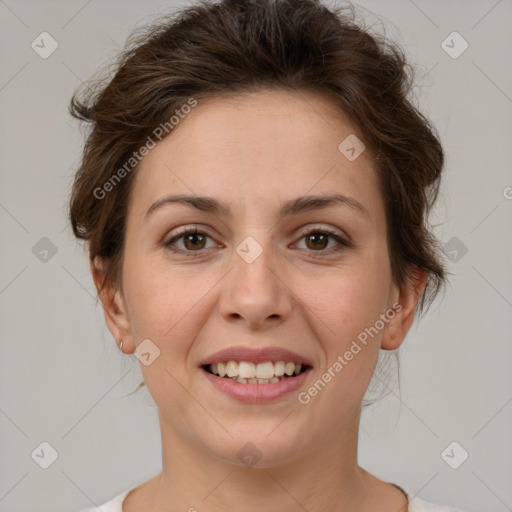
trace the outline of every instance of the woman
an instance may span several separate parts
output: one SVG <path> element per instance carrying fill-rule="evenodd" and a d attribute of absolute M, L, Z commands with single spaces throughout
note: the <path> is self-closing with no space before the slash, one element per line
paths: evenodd
<path fill-rule="evenodd" d="M 344 9 L 332 10 L 313 0 L 199 2 L 143 32 L 119 58 L 116 76 L 81 99 L 76 94 L 71 103 L 72 115 L 92 125 L 72 191 L 70 215 L 75 235 L 88 243 L 92 272 L 109 329 L 123 353 L 138 355 L 144 380 L 158 408 L 162 439 L 162 473 L 100 506 L 104 512 L 132 512 L 282 510 L 388 512 L 448 511 L 456 509 L 427 503 L 393 483 L 382 481 L 357 465 L 358 426 L 364 397 L 382 351 L 393 351 L 401 345 L 417 313 L 432 302 L 446 278 L 435 239 L 427 228 L 427 217 L 438 193 L 444 153 L 433 128 L 407 99 L 410 85 L 402 50 L 365 32 Z"/>

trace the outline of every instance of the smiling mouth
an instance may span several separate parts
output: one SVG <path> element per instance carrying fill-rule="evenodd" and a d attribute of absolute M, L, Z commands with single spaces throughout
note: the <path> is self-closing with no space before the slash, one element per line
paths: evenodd
<path fill-rule="evenodd" d="M 203 370 L 215 376 L 244 384 L 270 384 L 279 382 L 283 380 L 292 379 L 308 370 L 310 366 L 292 362 L 280 361 L 273 362 L 269 361 L 261 363 L 254 363 L 246 361 L 231 361 L 221 362 L 213 364 L 207 364 L 202 366 Z"/>

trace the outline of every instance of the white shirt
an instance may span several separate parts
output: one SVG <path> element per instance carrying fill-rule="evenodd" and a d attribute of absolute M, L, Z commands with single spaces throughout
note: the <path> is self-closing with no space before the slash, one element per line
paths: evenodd
<path fill-rule="evenodd" d="M 427 502 L 415 496 L 414 497 L 406 491 L 409 501 L 409 505 L 408 512 L 463 512 L 462 510 L 449 506 Z M 122 505 L 125 498 L 131 489 L 118 495 L 99 507 L 102 512 L 123 512 Z M 98 512 L 98 507 L 80 510 L 79 512 Z"/>

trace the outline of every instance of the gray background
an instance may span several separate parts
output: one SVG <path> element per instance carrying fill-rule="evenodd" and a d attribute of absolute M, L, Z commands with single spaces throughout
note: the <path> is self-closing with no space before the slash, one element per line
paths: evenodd
<path fill-rule="evenodd" d="M 66 203 L 72 176 L 79 162 L 84 134 L 66 113 L 73 89 L 114 56 L 134 27 L 153 21 L 156 15 L 170 11 L 178 3 L 149 0 L 115 1 L 0 1 L 1 75 L 0 84 L 2 185 L 0 191 L 0 222 L 2 235 L 0 277 L 1 336 L 0 431 L 0 511 L 71 511 L 103 503 L 120 492 L 146 481 L 161 470 L 158 413 L 146 389 L 125 397 L 142 380 L 136 356 L 120 354 L 104 324 L 101 307 L 97 305 L 86 254 L 67 228 Z M 451 251 L 451 285 L 423 320 L 414 324 L 401 353 L 401 391 L 394 385 L 389 396 L 363 413 L 360 442 L 360 462 L 366 469 L 430 501 L 452 504 L 468 511 L 512 511 L 512 384 L 510 335 L 512 324 L 512 215 L 511 132 L 512 94 L 512 1 L 450 1 L 360 1 L 362 15 L 377 32 L 383 29 L 374 14 L 383 20 L 388 36 L 402 44 L 417 69 L 416 100 L 438 128 L 447 153 L 443 191 L 433 218 L 438 235 Z M 48 59 L 42 59 L 30 46 L 43 30 L 49 32 L 60 46 Z M 454 440 L 469 453 L 468 459 L 455 470 L 440 455 Z M 470 45 L 457 59 L 447 54 L 441 43 L 456 30 Z M 58 453 L 58 459 L 45 470 L 30 456 L 46 440 Z M 461 447 L 448 451 L 452 464 L 461 458 Z M 41 252 L 50 239 L 58 252 Z M 448 41 L 456 52 L 462 41 Z"/>

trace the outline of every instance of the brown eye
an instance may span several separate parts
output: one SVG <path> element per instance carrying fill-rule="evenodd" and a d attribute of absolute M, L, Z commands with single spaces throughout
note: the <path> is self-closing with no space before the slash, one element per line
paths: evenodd
<path fill-rule="evenodd" d="M 318 252 L 322 254 L 327 255 L 332 253 L 341 251 L 346 248 L 351 247 L 351 244 L 346 240 L 336 233 L 324 228 L 320 229 L 316 228 L 307 232 L 302 235 L 301 240 L 305 239 L 305 245 L 309 252 Z M 333 246 L 329 247 L 329 243 L 331 240 L 335 241 L 334 248 Z"/>
<path fill-rule="evenodd" d="M 191 233 L 183 236 L 184 242 L 185 247 L 190 250 L 196 250 L 204 248 L 206 238 L 203 234 L 199 233 Z"/>
<path fill-rule="evenodd" d="M 306 243 L 310 249 L 319 250 L 325 249 L 328 243 L 329 235 L 323 234 L 325 233 L 316 232 L 306 236 Z"/>
<path fill-rule="evenodd" d="M 163 244 L 174 252 L 187 253 L 199 252 L 206 248 L 207 239 L 211 237 L 205 233 L 201 232 L 196 229 L 188 229 L 173 237 Z M 179 246 L 178 242 L 182 242 L 181 248 Z"/>

